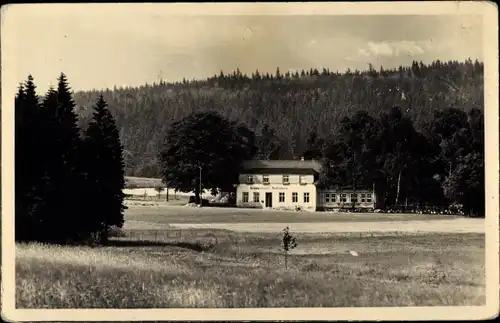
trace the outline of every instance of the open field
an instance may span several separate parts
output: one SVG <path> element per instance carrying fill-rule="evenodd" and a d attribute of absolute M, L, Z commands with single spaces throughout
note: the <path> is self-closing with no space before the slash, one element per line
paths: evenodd
<path fill-rule="evenodd" d="M 360 213 L 303 212 L 250 209 L 206 207 L 198 208 L 178 206 L 170 206 L 159 202 L 157 206 L 131 206 L 126 212 L 125 216 L 127 220 L 135 220 L 159 223 L 186 223 L 190 224 L 211 223 L 307 223 L 330 222 L 381 222 L 404 221 L 426 221 L 430 220 L 441 221 L 447 221 L 461 219 L 474 221 L 476 219 L 466 219 L 462 217 L 435 215 L 407 214 Z M 484 220 L 477 220 L 480 222 Z"/>
<path fill-rule="evenodd" d="M 165 187 L 161 178 L 155 178 L 135 177 L 125 176 L 126 185 L 124 192 L 127 194 L 142 196 L 145 194 L 149 197 L 154 197 L 158 196 L 158 192 L 154 189 L 159 186 Z M 178 196 L 188 196 L 193 195 L 193 192 L 176 192 L 171 187 L 168 191 L 171 197 Z M 210 190 L 203 190 L 203 196 L 207 197 L 211 196 Z M 161 197 L 164 198 L 166 197 L 166 190 L 161 192 Z"/>
<path fill-rule="evenodd" d="M 459 218 L 448 220 L 444 217 L 431 216 L 440 220 L 432 221 L 421 215 L 343 214 L 284 212 L 206 208 L 158 207 L 131 207 L 126 213 L 126 221 L 121 237 L 112 239 L 110 246 L 97 248 L 32 245 L 18 244 L 16 254 L 17 306 L 23 308 L 135 308 L 162 307 L 305 307 L 479 305 L 485 303 L 484 260 L 484 233 L 441 233 L 406 231 L 404 226 L 418 227 L 417 223 L 443 229 L 474 223 L 481 227 L 481 220 Z M 281 228 L 290 226 L 299 246 L 290 253 L 287 271 L 284 267 L 284 258 L 280 250 Z M 182 220 L 195 228 L 182 228 Z M 391 224 L 395 232 L 382 232 Z M 348 253 L 353 249 L 360 255 L 356 258 Z M 413 221 L 401 221 L 402 217 L 410 217 Z M 239 232 L 238 226 L 252 232 Z M 204 225 L 200 224 L 205 217 L 210 218 Z"/>
<path fill-rule="evenodd" d="M 157 199 L 166 200 L 166 196 L 167 192 L 166 189 L 162 191 L 160 195 L 158 195 L 158 191 L 154 188 L 148 187 L 150 188 L 126 188 L 122 191 L 126 194 L 131 195 L 138 198 L 144 198 L 145 195 L 147 199 L 153 198 Z M 174 191 L 176 190 L 171 188 L 168 190 L 169 194 L 169 198 L 173 199 L 177 197 L 188 197 L 194 195 L 192 192 L 186 192 Z M 207 198 L 211 199 L 213 197 L 206 189 L 203 193 L 203 198 Z"/>
<path fill-rule="evenodd" d="M 153 188 L 159 185 L 162 185 L 162 180 L 159 178 L 151 178 L 139 177 L 125 176 L 126 184 L 136 188 Z"/>
<path fill-rule="evenodd" d="M 291 230 L 307 233 L 323 233 L 346 232 L 444 232 L 451 233 L 455 232 L 460 233 L 484 233 L 484 221 L 477 219 L 456 219 L 445 221 L 403 221 L 381 222 L 340 222 L 294 223 L 289 226 Z M 193 228 L 204 228 L 225 229 L 240 232 L 277 232 L 283 228 L 283 224 L 277 223 L 195 223 L 191 224 L 185 223 L 171 223 L 170 226 L 184 229 Z"/>
<path fill-rule="evenodd" d="M 16 301 L 19 308 L 134 308 L 183 307 L 308 307 L 411 306 L 481 305 L 485 303 L 484 248 L 484 220 L 427 215 L 365 214 L 339 214 L 251 210 L 245 209 L 129 206 L 124 227 L 119 237 L 113 238 L 109 246 L 96 248 L 82 247 L 62 247 L 20 243 L 16 247 Z M 298 247 L 289 254 L 288 269 L 284 269 L 284 257 L 280 249 L 281 230 L 288 225 L 297 239 Z M 360 256 L 351 256 L 350 250 L 356 251 Z"/>
<path fill-rule="evenodd" d="M 183 206 L 187 204 L 189 200 L 189 196 L 177 196 L 176 198 L 172 197 L 168 199 L 170 200 L 166 202 L 166 198 L 162 195 L 159 199 L 158 196 L 150 196 L 145 199 L 142 197 L 135 196 L 135 197 L 125 199 L 124 204 L 129 207 L 130 206 L 149 206 L 147 207 L 156 206 Z"/>
<path fill-rule="evenodd" d="M 138 308 L 163 307 L 318 307 L 480 305 L 485 303 L 484 260 L 484 235 L 472 233 L 461 234 L 375 233 L 327 233 L 321 234 L 297 233 L 298 246 L 290 256 L 288 270 L 284 270 L 284 258 L 279 252 L 280 232 L 246 234 L 214 229 L 192 229 L 186 230 L 170 229 L 165 223 L 163 229 L 123 230 L 126 236 L 112 241 L 112 245 L 100 248 L 64 247 L 18 244 L 17 249 L 16 270 L 17 306 L 21 308 Z M 351 256 L 347 250 L 356 250 L 359 254 L 358 258 Z"/>
<path fill-rule="evenodd" d="M 165 189 L 159 194 L 155 187 L 160 186 L 164 187 L 160 179 L 154 178 L 132 177 L 126 177 L 126 187 L 122 192 L 127 195 L 126 203 L 134 205 L 134 204 L 151 203 L 166 205 L 171 205 L 178 206 L 187 204 L 190 196 L 194 194 L 191 192 L 176 192 L 173 188 L 168 189 L 168 195 L 169 199 L 167 202 L 167 190 Z M 208 190 L 204 190 L 203 194 L 204 198 L 208 198 L 210 199 L 213 197 Z"/>

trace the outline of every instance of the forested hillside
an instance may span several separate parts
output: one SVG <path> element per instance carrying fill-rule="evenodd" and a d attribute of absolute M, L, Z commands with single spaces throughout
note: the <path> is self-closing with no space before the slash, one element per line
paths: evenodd
<path fill-rule="evenodd" d="M 244 122 L 257 136 L 257 145 L 261 153 L 272 146 L 278 149 L 267 154 L 267 158 L 289 159 L 298 157 L 305 151 L 307 140 L 313 130 L 320 138 L 338 130 L 342 119 L 361 110 L 377 118 L 383 113 L 388 113 L 393 106 L 399 106 L 406 117 L 412 121 L 416 130 L 425 133 L 425 127 L 432 119 L 435 110 L 453 107 L 467 112 L 474 108 L 483 111 L 483 62 L 468 60 L 464 62 L 452 61 L 446 62 L 436 61 L 428 65 L 414 61 L 411 66 L 402 66 L 396 69 L 375 69 L 371 65 L 364 71 L 333 72 L 327 69 L 311 69 L 306 71 L 284 72 L 278 69 L 272 75 L 255 72 L 250 76 L 242 74 L 238 69 L 230 73 L 224 72 L 204 80 L 196 80 L 173 83 L 161 82 L 136 88 L 117 88 L 104 91 L 103 96 L 115 118 L 124 149 L 127 176 L 159 177 L 160 173 L 157 158 L 162 143 L 171 124 L 194 112 L 213 110 L 232 121 Z M 82 123 L 86 124 L 91 117 L 92 107 L 102 91 L 75 92 L 75 100 Z"/>

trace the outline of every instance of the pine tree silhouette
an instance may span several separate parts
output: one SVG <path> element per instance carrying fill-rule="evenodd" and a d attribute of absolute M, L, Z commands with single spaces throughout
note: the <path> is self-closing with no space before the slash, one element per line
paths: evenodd
<path fill-rule="evenodd" d="M 85 132 L 84 145 L 85 162 L 86 190 L 87 194 L 91 194 L 94 200 L 92 210 L 88 210 L 89 214 L 93 214 L 88 224 L 90 230 L 98 232 L 98 242 L 104 243 L 108 238 L 107 234 L 110 227 L 113 226 L 122 227 L 124 221 L 123 216 L 124 207 L 123 202 L 124 197 L 123 190 L 125 186 L 124 173 L 123 152 L 123 148 L 120 142 L 119 134 L 113 117 L 109 111 L 102 95 L 100 95 L 94 107 L 93 116 Z"/>

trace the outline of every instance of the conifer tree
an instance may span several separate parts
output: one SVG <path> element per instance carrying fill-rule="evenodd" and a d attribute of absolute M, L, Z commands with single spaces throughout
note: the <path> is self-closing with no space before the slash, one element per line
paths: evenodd
<path fill-rule="evenodd" d="M 276 72 L 276 79 L 278 79 L 278 80 L 282 78 L 282 77 L 279 67 L 277 67 Z"/>
<path fill-rule="evenodd" d="M 71 241 L 80 241 L 85 239 L 85 233 L 80 231 L 81 226 L 84 222 L 83 205 L 86 202 L 81 200 L 81 190 L 83 186 L 82 170 L 80 150 L 81 146 L 81 139 L 79 134 L 78 119 L 75 109 L 75 105 L 69 85 L 65 74 L 61 72 L 58 83 L 56 95 L 51 94 L 50 104 L 45 105 L 44 107 L 49 115 L 52 110 L 55 114 L 54 119 L 54 164 L 60 166 L 53 175 L 54 186 L 60 204 L 54 208 L 54 213 L 53 218 L 57 220 L 57 227 L 51 235 L 55 240 L 52 242 L 63 243 Z"/>
<path fill-rule="evenodd" d="M 68 231 L 61 229 L 61 220 L 65 215 L 61 212 L 59 199 L 61 193 L 64 189 L 63 184 L 64 171 L 65 164 L 61 154 L 61 150 L 59 144 L 59 128 L 60 124 L 57 118 L 58 100 L 58 93 L 54 88 L 50 87 L 44 98 L 40 115 L 41 136 L 42 142 L 40 146 L 44 153 L 38 162 L 44 168 L 43 182 L 43 186 L 40 192 L 43 202 L 40 211 L 42 222 L 42 226 L 40 231 L 44 233 L 39 239 L 48 242 L 64 242 L 64 237 Z"/>
<path fill-rule="evenodd" d="M 20 163 L 25 160 L 26 150 L 26 146 L 23 140 L 25 137 L 26 130 L 25 107 L 25 96 L 24 84 L 20 84 L 18 91 L 15 97 L 15 178 L 15 223 L 16 231 L 15 236 L 16 240 L 25 240 L 29 234 L 29 228 L 30 224 L 27 209 L 26 197 L 28 189 L 26 174 L 21 171 L 24 165 Z"/>
<path fill-rule="evenodd" d="M 98 233 L 98 239 L 101 243 L 107 241 L 107 234 L 111 226 L 123 227 L 123 215 L 124 207 L 123 203 L 124 197 L 123 190 L 125 186 L 123 154 L 123 148 L 120 142 L 119 133 L 114 120 L 101 93 L 94 107 L 93 116 L 85 132 L 84 145 L 85 160 L 86 192 L 92 194 L 94 201 L 92 205 L 93 210 L 86 210 L 89 217 L 87 225 L 88 229 Z"/>
<path fill-rule="evenodd" d="M 257 69 L 254 75 L 254 79 L 258 81 L 262 80 L 261 79 L 261 76 L 258 70 Z"/>
<path fill-rule="evenodd" d="M 26 82 L 20 86 L 15 99 L 15 183 L 16 237 L 17 240 L 33 240 L 36 232 L 35 228 L 38 224 L 40 220 L 40 216 L 37 212 L 37 203 L 41 200 L 37 195 L 41 182 L 41 169 L 39 164 L 33 162 L 39 158 L 39 140 L 38 117 L 40 110 L 39 99 L 36 93 L 36 87 L 33 80 L 33 76 L 29 75 Z"/>

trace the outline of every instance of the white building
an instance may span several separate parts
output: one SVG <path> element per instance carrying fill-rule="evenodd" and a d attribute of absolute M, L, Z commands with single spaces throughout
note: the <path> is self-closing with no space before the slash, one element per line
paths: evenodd
<path fill-rule="evenodd" d="M 373 210 L 376 202 L 376 196 L 373 190 L 361 189 L 355 189 L 351 188 L 327 189 L 318 190 L 318 209 L 323 210 L 346 210 L 354 208 L 358 209 Z"/>
<path fill-rule="evenodd" d="M 318 189 L 316 186 L 321 169 L 321 164 L 314 160 L 252 160 L 243 162 L 243 171 L 240 175 L 236 191 L 236 202 L 239 207 L 267 208 L 289 210 L 303 210 L 308 211 L 325 210 L 360 209 L 374 209 L 376 199 L 373 190 L 361 189 Z"/>
<path fill-rule="evenodd" d="M 316 182 L 318 179 L 321 165 L 316 161 L 277 160 L 253 160 L 244 162 L 244 171 L 239 177 L 239 182 L 236 192 L 236 198 L 238 206 L 247 207 L 267 208 L 293 210 L 298 209 L 310 211 L 316 211 L 317 205 L 317 195 Z"/>

